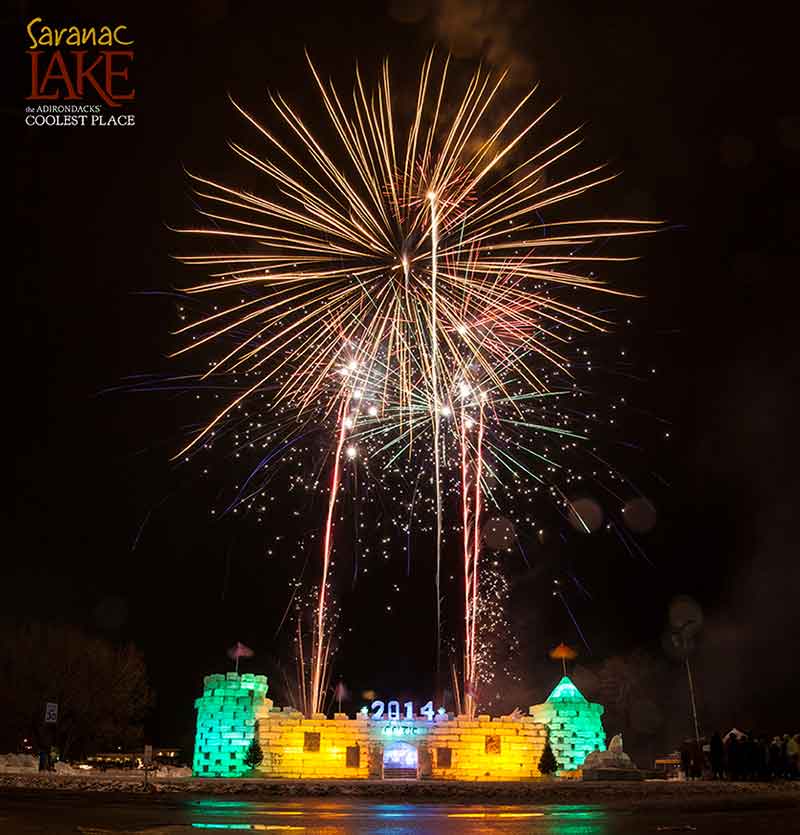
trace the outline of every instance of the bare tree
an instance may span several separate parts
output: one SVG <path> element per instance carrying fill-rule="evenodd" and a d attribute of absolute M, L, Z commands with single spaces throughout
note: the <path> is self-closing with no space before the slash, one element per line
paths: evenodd
<path fill-rule="evenodd" d="M 24 736 L 44 742 L 48 730 L 42 726 L 45 702 L 51 701 L 59 704 L 58 724 L 51 731 L 63 757 L 83 755 L 92 750 L 113 745 L 128 747 L 141 742 L 144 717 L 154 698 L 147 682 L 143 655 L 131 644 L 116 646 L 103 639 L 93 637 L 74 627 L 31 622 L 24 624 L 4 624 L 0 632 L 0 742 L 6 750 L 13 749 Z"/>

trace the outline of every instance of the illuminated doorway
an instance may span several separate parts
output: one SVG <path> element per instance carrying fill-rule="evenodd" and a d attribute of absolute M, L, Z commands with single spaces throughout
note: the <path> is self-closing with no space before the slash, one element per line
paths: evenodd
<path fill-rule="evenodd" d="M 418 775 L 418 753 L 417 748 L 409 743 L 399 741 L 385 745 L 383 757 L 383 770 L 385 779 L 416 779 Z"/>

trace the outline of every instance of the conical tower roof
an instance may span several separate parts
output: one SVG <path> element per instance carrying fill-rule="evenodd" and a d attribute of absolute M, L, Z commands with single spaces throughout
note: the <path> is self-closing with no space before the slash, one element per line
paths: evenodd
<path fill-rule="evenodd" d="M 550 694 L 546 701 L 547 703 L 558 702 L 580 702 L 587 703 L 586 699 L 583 695 L 573 683 L 569 677 L 565 675 L 559 682 Z"/>

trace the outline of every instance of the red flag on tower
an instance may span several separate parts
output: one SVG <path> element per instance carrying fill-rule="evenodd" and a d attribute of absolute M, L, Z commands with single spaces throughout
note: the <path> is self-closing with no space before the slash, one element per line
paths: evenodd
<path fill-rule="evenodd" d="M 341 711 L 341 701 L 350 699 L 350 693 L 344 682 L 340 680 L 336 686 L 334 692 L 334 697 L 338 702 L 338 707 L 340 713 Z"/>
<path fill-rule="evenodd" d="M 236 673 L 238 670 L 239 658 L 244 657 L 248 658 L 254 656 L 254 651 L 237 640 L 236 644 L 227 651 L 228 657 L 236 661 Z"/>

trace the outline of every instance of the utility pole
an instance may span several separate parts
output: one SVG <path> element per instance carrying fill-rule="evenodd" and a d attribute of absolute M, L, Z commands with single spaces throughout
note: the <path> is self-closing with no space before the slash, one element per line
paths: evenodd
<path fill-rule="evenodd" d="M 679 627 L 676 633 L 679 637 L 681 649 L 684 655 L 685 664 L 687 675 L 694 728 L 695 735 L 695 739 L 698 745 L 700 741 L 700 735 L 694 686 L 689 657 L 691 649 L 691 641 L 690 636 L 686 634 L 688 629 L 697 625 L 696 620 L 690 620 Z"/>
<path fill-rule="evenodd" d="M 700 736 L 695 697 L 692 674 L 688 654 L 686 654 L 685 661 L 692 709 L 696 743 L 699 745 Z"/>

